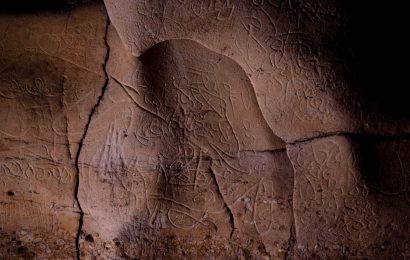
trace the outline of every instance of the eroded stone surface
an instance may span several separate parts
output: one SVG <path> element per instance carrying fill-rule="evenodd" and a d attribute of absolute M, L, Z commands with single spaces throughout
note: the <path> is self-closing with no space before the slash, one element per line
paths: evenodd
<path fill-rule="evenodd" d="M 259 109 L 250 82 L 245 73 L 234 61 L 213 52 L 190 40 L 172 40 L 158 44 L 148 51 L 139 59 L 131 57 L 134 62 L 126 63 L 117 72 L 117 61 L 124 61 L 121 56 L 111 51 L 109 62 L 110 83 L 90 126 L 91 131 L 86 137 L 81 155 L 80 201 L 85 211 L 84 233 L 110 241 L 116 241 L 122 245 L 124 254 L 130 257 L 173 257 L 182 257 L 185 251 L 188 257 L 213 257 L 222 250 L 226 257 L 232 257 L 239 253 L 240 248 L 250 251 L 254 255 L 284 255 L 291 235 L 292 209 L 293 170 L 286 154 L 284 143 L 273 134 L 265 122 Z M 180 249 L 170 252 L 162 250 L 164 246 L 173 241 Z M 120 41 L 113 30 L 109 38 L 110 44 Z M 203 252 L 194 250 L 209 246 L 215 251 Z M 92 249 L 84 254 L 94 254 Z M 153 247 L 151 243 L 158 243 L 158 247 Z"/>
<path fill-rule="evenodd" d="M 88 4 L 60 10 L 54 8 L 84 1 L 61 0 L 47 6 L 47 1 L 36 2 L 37 9 L 23 8 L 17 13 L 19 1 L 11 8 L 0 9 L 0 159 L 0 258 L 32 258 L 39 257 L 99 259 L 159 258 L 172 259 L 337 259 L 342 258 L 409 259 L 409 220 L 410 206 L 409 162 L 409 112 L 398 110 L 404 98 L 397 98 L 399 71 L 385 57 L 398 54 L 386 42 L 390 37 L 376 38 L 374 44 L 387 52 L 356 51 L 355 38 L 349 39 L 349 26 L 361 28 L 347 1 L 244 1 L 145 1 L 127 0 Z M 371 54 L 373 63 L 367 65 L 361 54 Z M 369 26 L 357 31 L 367 37 Z M 382 106 L 374 99 L 381 90 Z M 41 11 L 45 5 L 54 11 Z"/>
<path fill-rule="evenodd" d="M 381 138 L 373 138 L 357 136 L 332 136 L 294 145 L 288 146 L 288 152 L 295 169 L 295 191 L 293 197 L 297 243 L 296 248 L 296 256 L 327 257 L 336 258 L 347 257 L 387 258 L 391 257 L 401 259 L 408 257 L 408 242 L 409 224 L 407 220 L 409 213 L 408 201 L 410 193 L 407 182 L 408 175 L 407 166 L 409 159 L 408 140 Z"/>
<path fill-rule="evenodd" d="M 0 185 L 0 258 L 8 259 L 15 257 L 55 257 L 74 258 L 76 254 L 76 237 L 80 216 L 75 197 L 77 174 L 74 159 L 78 149 L 78 144 L 85 125 L 97 92 L 103 83 L 102 64 L 105 51 L 104 40 L 106 16 L 101 6 L 91 5 L 74 9 L 66 13 L 43 12 L 39 15 L 35 14 L 20 15 L 16 14 L 2 14 L 0 20 L 0 31 L 2 36 L 0 40 Z"/>
<path fill-rule="evenodd" d="M 359 97 L 355 90 L 360 88 L 356 73 L 363 73 L 352 70 L 355 64 L 350 61 L 355 59 L 348 42 L 346 29 L 349 17 L 344 4 L 326 0 L 314 1 L 272 1 L 268 0 L 256 1 L 216 1 L 212 0 L 200 1 L 142 1 L 130 0 L 120 1 L 104 0 L 109 16 L 123 42 L 134 55 L 138 56 L 155 44 L 168 39 L 181 38 L 193 39 L 214 51 L 232 58 L 245 70 L 251 81 L 256 93 L 258 103 L 268 124 L 277 135 L 287 141 L 291 141 L 313 137 L 326 133 L 363 131 L 382 134 L 394 134 L 409 130 L 408 120 L 377 112 L 377 107 Z"/>

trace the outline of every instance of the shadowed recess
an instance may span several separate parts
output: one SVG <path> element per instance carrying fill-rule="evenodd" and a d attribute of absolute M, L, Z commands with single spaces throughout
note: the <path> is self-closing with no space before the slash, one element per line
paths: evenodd
<path fill-rule="evenodd" d="M 42 11 L 64 11 L 68 9 L 77 5 L 93 3 L 102 3 L 102 0 L 39 0 L 35 1 L 29 0 L 15 0 L 11 1 L 2 1 L 0 4 L 0 13 L 9 13 L 13 14 L 26 13 L 34 13 Z"/>

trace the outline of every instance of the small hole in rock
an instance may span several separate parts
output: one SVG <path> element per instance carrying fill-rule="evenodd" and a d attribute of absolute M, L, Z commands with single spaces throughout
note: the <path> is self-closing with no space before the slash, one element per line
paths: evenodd
<path fill-rule="evenodd" d="M 92 235 L 90 234 L 89 234 L 85 236 L 85 240 L 89 242 L 94 242 L 94 239 Z"/>
<path fill-rule="evenodd" d="M 8 191 L 7 194 L 9 196 L 13 196 L 16 194 L 12 191 Z"/>
<path fill-rule="evenodd" d="M 24 246 L 20 246 L 19 248 L 18 246 L 17 253 L 20 254 L 24 254 L 28 253 L 28 248 Z"/>

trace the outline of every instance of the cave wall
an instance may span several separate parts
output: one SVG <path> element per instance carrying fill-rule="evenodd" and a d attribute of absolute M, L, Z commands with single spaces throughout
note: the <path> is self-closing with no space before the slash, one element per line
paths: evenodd
<path fill-rule="evenodd" d="M 0 254 L 5 260 L 13 256 L 76 257 L 76 238 L 80 216 L 80 211 L 75 197 L 78 175 L 75 163 L 81 137 L 90 113 L 105 80 L 102 65 L 106 51 L 104 41 L 107 18 L 104 8 L 100 5 L 91 5 L 77 8 L 69 12 L 60 13 L 46 10 L 33 13 L 6 13 L 1 15 L 1 86 L 0 90 L 1 122 L 0 130 L 1 140 L 0 179 L 1 191 L 0 218 L 1 238 Z"/>
<path fill-rule="evenodd" d="M 392 71 L 387 67 L 381 74 L 366 55 L 373 52 L 359 48 L 364 41 L 357 32 L 365 23 L 356 16 L 362 6 L 353 12 L 349 2 L 327 1 L 163 1 L 100 1 L 44 1 L 32 6 L 24 2 L 0 9 L 0 161 L 0 256 L 6 259 L 42 257 L 100 259 L 145 258 L 292 259 L 335 259 L 339 258 L 404 259 L 409 256 L 410 185 L 408 181 L 410 163 L 409 134 L 410 121 L 395 80 L 389 80 Z M 379 64 L 386 64 L 389 58 L 380 54 Z"/>

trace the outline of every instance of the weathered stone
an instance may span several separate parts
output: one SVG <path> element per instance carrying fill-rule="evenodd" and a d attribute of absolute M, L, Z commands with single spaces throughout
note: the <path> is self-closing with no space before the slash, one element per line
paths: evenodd
<path fill-rule="evenodd" d="M 397 259 L 406 258 L 409 254 L 407 241 L 410 227 L 407 218 L 410 212 L 409 202 L 410 192 L 407 181 L 409 174 L 406 170 L 410 161 L 408 145 L 410 141 L 401 139 L 393 140 L 386 138 L 372 138 L 357 136 L 333 136 L 287 146 L 289 155 L 295 170 L 295 189 L 293 198 L 297 241 L 296 250 L 296 255 L 302 258 L 308 256 L 324 258 L 359 257 L 375 259 L 392 257 Z"/>
<path fill-rule="evenodd" d="M 410 122 L 407 100 L 400 87 L 406 74 L 396 61 L 404 56 L 403 47 L 391 36 L 380 35 L 380 31 L 393 33 L 394 19 L 380 19 L 393 8 L 373 3 L 325 0 L 303 1 L 246 0 L 226 1 L 151 0 L 96 1 L 82 0 L 30 1 L 16 0 L 10 6 L 0 5 L 0 259 L 56 258 L 113 259 L 351 259 L 405 259 L 410 257 L 409 242 L 410 185 L 408 181 L 410 162 L 409 138 Z"/>
<path fill-rule="evenodd" d="M 163 246 L 174 241 L 183 251 L 195 247 L 208 247 L 210 237 L 217 242 L 215 252 L 223 245 L 235 242 L 250 250 L 255 250 L 254 255 L 268 255 L 275 249 L 285 251 L 290 237 L 292 218 L 292 206 L 293 170 L 287 157 L 283 141 L 273 135 L 263 118 L 250 83 L 244 71 L 231 59 L 215 53 L 190 40 L 171 40 L 158 44 L 146 52 L 140 59 L 129 57 L 128 69 L 124 64 L 119 71 L 116 66 L 125 58 L 115 52 L 111 52 L 108 62 L 110 82 L 90 126 L 91 131 L 86 135 L 80 159 L 80 201 L 85 212 L 84 230 L 107 241 L 114 240 L 122 242 L 126 255 L 131 256 L 161 257 L 164 252 L 152 247 L 151 243 L 158 243 Z M 119 40 L 113 30 L 108 39 L 110 46 Z M 238 245 L 229 245 L 226 257 L 232 256 Z M 192 257 L 201 257 L 201 253 L 192 253 Z M 175 251 L 175 257 L 180 256 L 181 252 Z M 256 240 L 250 246 L 248 240 Z M 270 236 L 276 238 L 271 242 Z"/>
<path fill-rule="evenodd" d="M 106 17 L 101 5 L 91 5 L 76 8 L 66 13 L 41 12 L 41 15 L 33 14 L 22 15 L 16 14 L 2 15 L 0 19 L 0 31 L 2 36 L 0 40 L 0 200 L 0 258 L 19 257 L 76 257 L 76 238 L 80 215 L 75 196 L 78 174 L 75 165 L 75 156 L 78 150 L 78 145 L 92 107 L 96 100 L 96 95 L 104 81 L 104 77 L 101 66 L 106 51 L 104 40 Z"/>

